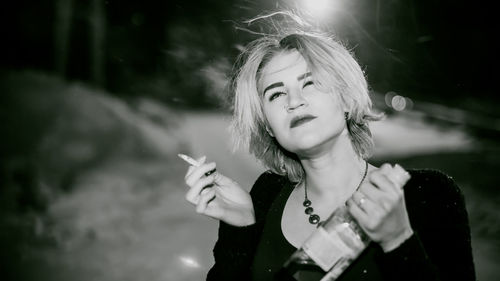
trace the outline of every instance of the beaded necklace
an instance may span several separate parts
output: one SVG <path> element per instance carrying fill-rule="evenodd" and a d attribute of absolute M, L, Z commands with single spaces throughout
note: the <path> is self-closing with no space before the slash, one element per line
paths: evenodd
<path fill-rule="evenodd" d="M 313 214 L 314 210 L 312 206 L 312 202 L 308 199 L 307 192 L 307 186 L 308 185 L 304 184 L 305 198 L 303 205 L 305 208 L 305 214 L 310 216 L 309 217 L 309 223 L 313 224 L 314 225 L 319 223 L 320 221 L 320 216 L 314 213 Z M 359 189 L 365 178 L 367 174 L 368 166 L 368 164 L 365 160 L 365 169 L 364 174 L 361 180 L 356 189 L 356 191 Z"/>

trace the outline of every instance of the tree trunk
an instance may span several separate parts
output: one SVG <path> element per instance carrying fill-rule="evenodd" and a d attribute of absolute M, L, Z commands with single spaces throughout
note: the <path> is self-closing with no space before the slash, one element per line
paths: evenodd
<path fill-rule="evenodd" d="M 69 53 L 70 35 L 72 21 L 73 9 L 74 0 L 55 0 L 55 14 L 54 37 L 54 64 L 55 70 L 61 77 L 65 77 L 67 71 L 68 57 Z"/>
<path fill-rule="evenodd" d="M 90 57 L 90 78 L 92 83 L 99 86 L 103 86 L 105 82 L 105 41 L 106 27 L 105 8 L 102 0 L 91 0 L 90 7 L 89 23 L 90 27 L 89 29 L 90 35 L 89 45 Z"/>

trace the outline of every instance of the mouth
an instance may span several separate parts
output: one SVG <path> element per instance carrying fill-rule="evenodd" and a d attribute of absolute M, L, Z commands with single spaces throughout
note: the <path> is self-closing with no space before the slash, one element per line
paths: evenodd
<path fill-rule="evenodd" d="M 293 117 L 290 123 L 290 128 L 294 128 L 300 126 L 313 120 L 318 117 L 311 115 L 301 115 Z"/>

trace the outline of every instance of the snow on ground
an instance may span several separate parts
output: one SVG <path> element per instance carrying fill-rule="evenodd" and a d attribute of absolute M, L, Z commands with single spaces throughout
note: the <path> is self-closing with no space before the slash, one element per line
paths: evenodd
<path fill-rule="evenodd" d="M 418 154 L 427 154 L 435 152 L 462 151 L 471 149 L 474 140 L 462 130 L 456 127 L 447 128 L 424 121 L 419 115 L 394 115 L 384 120 L 372 123 L 371 128 L 376 146 L 375 145 L 374 157 L 381 158 L 399 156 L 406 156 Z"/>
<path fill-rule="evenodd" d="M 104 281 L 121 280 L 176 281 L 203 280 L 213 261 L 211 250 L 217 237 L 217 221 L 196 214 L 193 207 L 183 199 L 186 189 L 182 181 L 188 165 L 174 156 L 155 159 L 116 159 L 94 168 L 79 176 L 75 183 L 74 192 L 63 195 L 50 206 L 49 215 L 52 226 L 46 230 L 55 239 L 57 247 L 43 247 L 32 251 L 31 260 L 44 264 L 40 271 L 52 280 L 100 280 Z M 232 155 L 228 130 L 229 115 L 211 112 L 184 112 L 178 117 L 179 127 L 168 131 L 184 144 L 172 147 L 195 157 L 206 155 L 209 160 L 217 163 L 219 171 L 232 178 L 248 190 L 264 168 L 245 152 L 239 151 Z M 373 125 L 373 132 L 378 146 L 376 152 L 377 157 L 382 157 L 390 152 L 403 155 L 446 149 L 460 150 L 469 148 L 471 141 L 465 134 L 455 130 L 443 130 L 437 127 L 401 117 L 393 117 Z M 162 134 L 149 134 L 155 144 L 160 144 Z"/>

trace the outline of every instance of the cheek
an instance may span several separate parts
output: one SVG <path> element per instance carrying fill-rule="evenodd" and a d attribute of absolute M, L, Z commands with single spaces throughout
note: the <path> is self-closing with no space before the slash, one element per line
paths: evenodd
<path fill-rule="evenodd" d="M 343 105 L 342 100 L 339 93 L 330 93 L 325 95 L 328 95 L 328 101 L 332 107 L 333 110 L 341 110 L 343 109 Z"/>
<path fill-rule="evenodd" d="M 340 112 L 344 115 L 343 105 L 340 98 L 338 94 L 332 93 L 318 92 L 314 97 L 310 99 L 311 103 L 313 106 L 314 110 L 320 111 L 323 115 L 336 116 Z"/>
<path fill-rule="evenodd" d="M 273 105 L 264 105 L 263 110 L 264 115 L 271 130 L 274 132 L 279 129 L 279 124 L 281 124 L 283 118 L 280 114 L 279 110 Z"/>
<path fill-rule="evenodd" d="M 328 97 L 321 102 L 317 104 L 319 113 L 322 117 L 320 122 L 319 127 L 323 128 L 323 133 L 327 134 L 332 133 L 332 130 L 338 133 L 337 131 L 341 130 L 345 123 L 345 120 L 343 106 L 339 103 L 337 98 L 333 97 Z"/>

